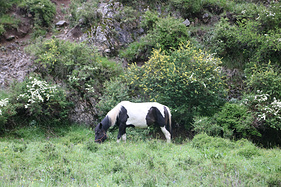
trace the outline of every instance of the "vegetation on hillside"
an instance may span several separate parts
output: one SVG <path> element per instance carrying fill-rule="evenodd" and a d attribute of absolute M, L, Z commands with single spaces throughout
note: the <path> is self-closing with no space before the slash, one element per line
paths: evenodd
<path fill-rule="evenodd" d="M 206 133 L 210 135 L 233 139 L 247 138 L 264 145 L 280 145 L 281 141 L 280 113 L 281 109 L 281 83 L 280 79 L 281 35 L 281 15 L 280 11 L 281 1 L 242 1 L 222 0 L 218 1 L 210 0 L 197 1 L 185 0 L 165 0 L 160 3 L 144 0 L 141 4 L 137 1 L 120 1 L 123 5 L 118 8 L 124 11 L 101 23 L 101 14 L 98 10 L 99 0 L 71 0 L 68 18 L 71 26 L 80 26 L 84 32 L 88 32 L 90 28 L 98 25 L 105 27 L 106 21 L 113 23 L 118 21 L 123 28 L 127 27 L 143 30 L 143 35 L 122 49 L 114 48 L 115 42 L 110 43 L 118 56 L 129 62 L 129 67 L 124 70 L 121 65 L 100 56 L 94 47 L 85 42 L 79 43 L 73 43 L 54 38 L 42 40 L 42 36 L 52 29 L 56 6 L 49 0 L 26 0 L 20 3 L 16 0 L 4 1 L 0 0 L 1 17 L 0 28 L 0 35 L 4 34 L 9 27 L 17 27 L 18 21 L 6 13 L 14 6 L 20 7 L 24 15 L 30 16 L 33 21 L 33 29 L 34 43 L 26 48 L 27 53 L 33 54 L 36 70 L 24 83 L 16 83 L 9 89 L 0 92 L 0 132 L 22 125 L 39 124 L 59 124 L 65 122 L 69 110 L 73 107 L 72 103 L 78 101 L 84 101 L 91 104 L 95 111 L 95 119 L 100 118 L 117 103 L 122 100 L 145 101 L 152 100 L 166 104 L 172 108 L 174 124 L 196 133 Z M 109 35 L 116 38 L 118 31 L 111 29 Z M 231 73 L 234 69 L 239 72 L 236 78 Z M 144 63 L 143 67 L 138 67 L 134 62 Z M 182 22 L 187 19 L 191 23 L 187 26 Z M 34 81 L 40 84 L 32 88 Z M 33 100 L 34 92 L 38 99 Z M 242 85 L 239 89 L 234 85 Z"/>

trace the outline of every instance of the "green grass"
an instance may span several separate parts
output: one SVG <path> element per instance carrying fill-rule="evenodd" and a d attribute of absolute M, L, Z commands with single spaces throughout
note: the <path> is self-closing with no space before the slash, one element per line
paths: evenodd
<path fill-rule="evenodd" d="M 72 127 L 66 130 L 57 131 L 59 137 L 54 136 L 54 133 L 50 133 L 53 137 L 40 133 L 35 137 L 35 132 L 40 132 L 33 127 L 28 129 L 34 133 L 34 135 L 28 134 L 26 129 L 21 131 L 21 133 L 14 133 L 14 137 L 6 137 L 0 139 L 0 186 L 268 186 L 281 185 L 281 152 L 279 148 L 271 149 L 261 149 L 246 140 L 235 142 L 219 138 L 215 138 L 204 135 L 198 135 L 191 141 L 187 141 L 182 144 L 168 144 L 163 140 L 148 140 L 143 141 L 139 140 L 138 135 L 128 136 L 127 143 L 116 144 L 115 137 L 111 137 L 106 143 L 100 145 L 94 142 L 94 133 L 86 128 L 80 127 Z"/>

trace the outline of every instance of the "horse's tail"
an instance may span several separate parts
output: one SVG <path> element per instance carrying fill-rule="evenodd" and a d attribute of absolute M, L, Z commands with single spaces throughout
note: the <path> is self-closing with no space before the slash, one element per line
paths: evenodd
<path fill-rule="evenodd" d="M 170 132 L 171 136 L 172 139 L 172 122 L 170 109 L 166 106 L 164 108 L 164 112 L 166 120 L 165 128 Z"/>

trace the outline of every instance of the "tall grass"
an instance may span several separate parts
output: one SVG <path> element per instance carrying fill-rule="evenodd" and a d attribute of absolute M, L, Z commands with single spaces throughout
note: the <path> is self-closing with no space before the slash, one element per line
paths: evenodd
<path fill-rule="evenodd" d="M 235 142 L 219 138 L 213 138 L 206 135 L 198 135 L 192 141 L 188 141 L 182 144 L 168 144 L 163 140 L 139 140 L 138 135 L 129 137 L 126 143 L 117 144 L 111 137 L 106 143 L 100 145 L 94 142 L 94 133 L 87 129 L 80 127 L 73 127 L 70 129 L 60 133 L 60 137 L 49 137 L 42 134 L 34 138 L 31 135 L 25 136 L 25 132 L 17 133 L 17 139 L 13 138 L 0 138 L 0 186 L 169 186 L 260 186 L 281 185 L 281 152 L 279 148 L 269 150 L 258 148 L 246 140 Z M 34 131 L 35 127 L 29 127 Z"/>

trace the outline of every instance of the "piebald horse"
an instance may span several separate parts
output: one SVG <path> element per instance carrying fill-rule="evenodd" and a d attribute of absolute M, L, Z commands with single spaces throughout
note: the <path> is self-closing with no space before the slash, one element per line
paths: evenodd
<path fill-rule="evenodd" d="M 109 111 L 104 119 L 96 126 L 95 131 L 95 142 L 101 143 L 105 141 L 107 137 L 106 133 L 109 128 L 115 125 L 119 126 L 119 132 L 117 138 L 117 142 L 120 142 L 121 139 L 126 142 L 126 128 L 129 127 L 146 128 L 151 125 L 155 125 L 160 127 L 162 131 L 166 138 L 167 142 L 171 142 L 171 134 L 172 130 L 171 123 L 171 114 L 169 109 L 167 106 L 154 102 L 134 103 L 127 101 L 122 101 Z"/>

